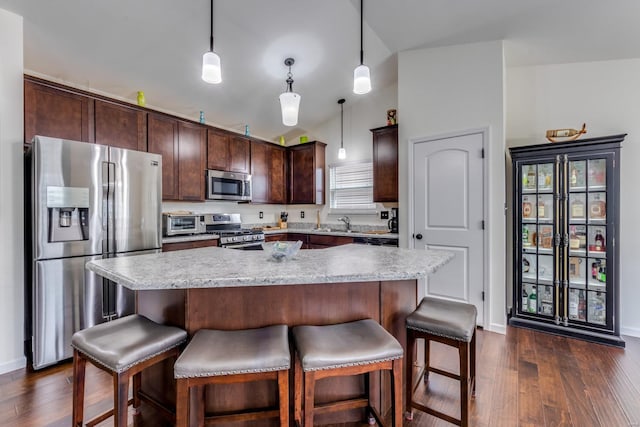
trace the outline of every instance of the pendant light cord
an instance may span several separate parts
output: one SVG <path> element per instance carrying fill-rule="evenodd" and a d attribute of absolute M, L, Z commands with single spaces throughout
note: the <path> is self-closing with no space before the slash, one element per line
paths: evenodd
<path fill-rule="evenodd" d="M 361 38 L 360 61 L 360 65 L 363 65 L 364 61 L 363 63 L 363 0 L 361 0 L 361 35 L 360 33 Z"/>
<path fill-rule="evenodd" d="M 343 105 L 345 101 L 345 99 L 339 99 L 338 102 L 340 104 L 341 108 L 341 149 L 343 149 L 343 115 L 344 117 Z"/>
<path fill-rule="evenodd" d="M 213 0 L 211 0 L 210 5 L 211 5 L 210 12 L 210 51 L 213 52 L 214 43 L 213 30 Z"/>

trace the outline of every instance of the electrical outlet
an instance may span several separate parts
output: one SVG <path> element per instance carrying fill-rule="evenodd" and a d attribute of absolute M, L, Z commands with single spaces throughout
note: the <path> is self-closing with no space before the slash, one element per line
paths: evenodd
<path fill-rule="evenodd" d="M 300 211 L 300 218 L 303 219 L 305 218 L 305 213 L 304 211 Z"/>
<path fill-rule="evenodd" d="M 259 218 L 262 219 L 264 218 L 264 215 L 262 211 L 260 211 L 259 214 Z"/>
<path fill-rule="evenodd" d="M 389 219 L 389 211 L 381 211 L 380 214 L 380 218 L 383 219 Z"/>

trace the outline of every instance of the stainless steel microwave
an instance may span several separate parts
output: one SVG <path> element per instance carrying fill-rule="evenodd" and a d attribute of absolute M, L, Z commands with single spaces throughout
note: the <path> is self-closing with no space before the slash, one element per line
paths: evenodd
<path fill-rule="evenodd" d="M 206 179 L 206 198 L 212 200 L 223 200 L 246 201 L 251 201 L 251 174 L 228 172 L 213 170 L 207 170 Z"/>

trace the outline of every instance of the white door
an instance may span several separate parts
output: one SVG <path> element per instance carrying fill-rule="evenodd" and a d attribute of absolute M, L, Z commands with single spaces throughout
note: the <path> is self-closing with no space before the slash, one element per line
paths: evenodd
<path fill-rule="evenodd" d="M 468 302 L 475 305 L 478 311 L 477 323 L 483 325 L 484 257 L 484 198 L 483 147 L 484 133 L 480 132 L 463 134 L 415 143 L 413 147 L 413 187 L 414 191 L 413 216 L 413 243 L 415 248 L 442 249 L 456 253 L 454 259 L 427 278 L 426 295 Z"/>

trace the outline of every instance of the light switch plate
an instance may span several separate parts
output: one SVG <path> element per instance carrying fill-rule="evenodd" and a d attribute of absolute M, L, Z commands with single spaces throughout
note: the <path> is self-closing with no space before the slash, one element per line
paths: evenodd
<path fill-rule="evenodd" d="M 304 211 L 300 211 L 300 218 L 304 219 L 305 217 L 305 213 Z"/>
<path fill-rule="evenodd" d="M 259 214 L 259 218 L 262 219 L 263 219 L 264 215 L 262 211 L 260 211 Z"/>

